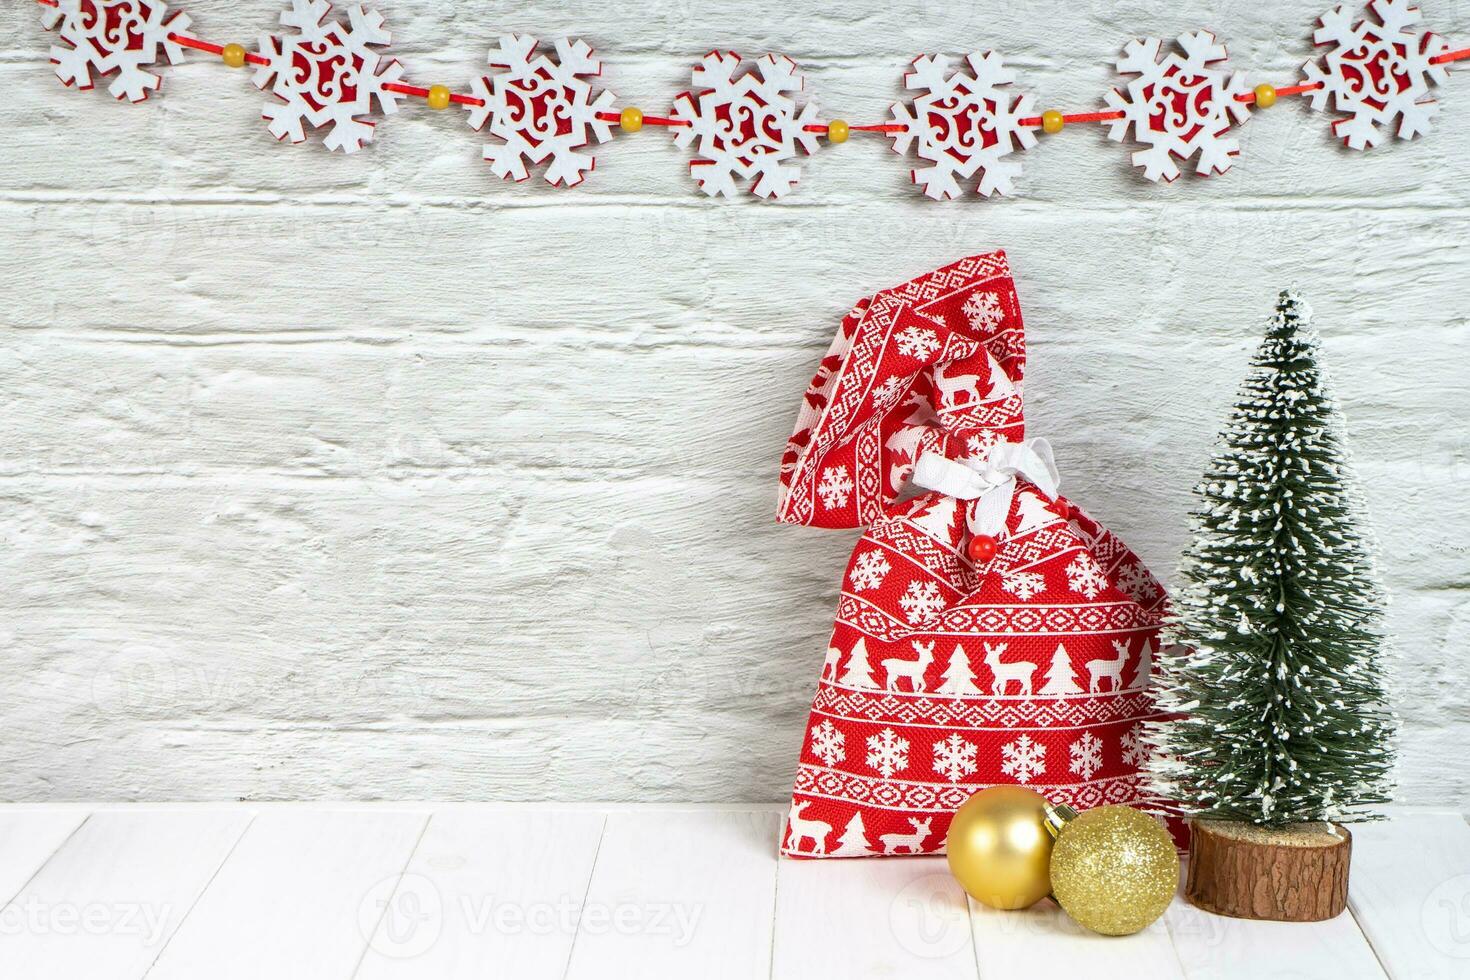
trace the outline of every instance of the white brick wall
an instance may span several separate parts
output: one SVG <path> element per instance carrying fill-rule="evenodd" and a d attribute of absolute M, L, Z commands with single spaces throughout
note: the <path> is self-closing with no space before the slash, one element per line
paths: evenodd
<path fill-rule="evenodd" d="M 1340 149 L 1299 99 L 1260 113 L 1241 131 L 1245 152 L 1227 177 L 1148 186 L 1099 127 L 1080 127 L 1029 152 L 1016 200 L 935 205 L 918 198 L 885 141 L 862 136 L 807 161 L 798 193 L 783 205 L 704 202 L 666 134 L 653 128 L 605 147 L 590 183 L 572 192 L 495 181 L 462 117 L 409 106 L 354 158 L 272 143 L 259 119 L 261 94 L 204 55 L 168 72 L 163 96 L 139 107 L 63 89 L 51 75 L 35 9 L 18 1 L 0 13 L 0 380 L 9 402 L 0 424 L 0 798 L 280 798 L 777 799 L 787 790 L 851 535 L 775 526 L 776 467 L 804 385 L 847 304 L 861 295 L 975 250 L 1007 247 L 1017 273 L 1031 340 L 1030 418 L 1057 446 L 1067 489 L 1167 574 L 1184 540 L 1189 494 L 1278 287 L 1298 283 L 1317 307 L 1379 526 L 1403 662 L 1403 798 L 1414 803 L 1464 803 L 1470 598 L 1466 356 L 1470 71 L 1452 77 L 1431 137 L 1359 155 Z M 1129 36 L 1214 28 L 1253 78 L 1291 81 L 1325 2 L 939 4 L 438 2 L 395 0 L 383 6 L 412 79 L 463 84 L 499 31 L 580 32 L 606 56 L 605 78 L 625 101 L 658 112 L 687 84 L 687 67 L 711 46 L 792 54 L 824 108 L 855 122 L 882 119 L 914 53 L 971 46 L 1002 50 L 1043 106 L 1093 107 L 1113 80 L 1109 63 Z M 249 41 L 275 23 L 278 3 L 196 0 L 186 5 L 204 36 Z M 1470 7 L 1424 0 L 1430 23 L 1470 44 Z"/>

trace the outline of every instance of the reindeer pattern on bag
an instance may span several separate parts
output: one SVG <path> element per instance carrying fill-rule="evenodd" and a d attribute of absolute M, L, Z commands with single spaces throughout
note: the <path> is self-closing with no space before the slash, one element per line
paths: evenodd
<path fill-rule="evenodd" d="M 971 503 L 933 492 L 898 500 L 920 454 L 936 451 L 954 460 L 983 456 L 997 442 L 1023 440 L 1024 335 L 1019 306 L 1002 252 L 963 260 L 859 303 L 845 319 L 806 396 L 782 466 L 781 521 L 819 526 L 866 528 L 848 563 L 828 652 L 805 731 L 782 849 L 787 855 L 809 857 L 940 853 L 953 811 L 981 787 L 1017 783 L 1080 809 L 1111 803 L 1134 804 L 1172 818 L 1171 806 L 1150 796 L 1139 772 L 1148 755 L 1142 727 L 1158 714 L 1149 687 L 1165 595 L 1157 581 L 1122 542 L 1064 497 L 1051 498 L 1023 479 L 1016 489 L 994 557 L 977 563 L 969 557 Z M 977 321 L 966 312 L 983 308 L 993 314 Z"/>

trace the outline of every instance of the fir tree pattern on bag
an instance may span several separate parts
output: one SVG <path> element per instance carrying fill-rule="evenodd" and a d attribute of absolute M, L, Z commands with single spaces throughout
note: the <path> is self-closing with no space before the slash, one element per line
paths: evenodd
<path fill-rule="evenodd" d="M 1182 843 L 1182 826 L 1166 803 L 1152 797 L 1139 771 L 1148 758 L 1143 724 L 1158 717 L 1149 684 L 1166 597 L 1159 583 L 1123 543 L 1063 497 L 1033 465 L 999 497 L 930 491 L 899 501 L 914 471 L 971 473 L 1024 450 L 1024 327 L 1005 255 L 997 252 L 971 257 L 859 302 L 845 319 L 807 392 L 781 468 L 780 521 L 829 528 L 865 528 L 844 574 L 837 614 L 802 745 L 781 851 L 800 858 L 942 853 L 951 816 L 975 791 L 992 784 L 1021 784 L 1077 809 L 1128 803 L 1165 815 Z M 971 539 L 987 520 L 994 525 L 995 552 L 971 557 Z"/>

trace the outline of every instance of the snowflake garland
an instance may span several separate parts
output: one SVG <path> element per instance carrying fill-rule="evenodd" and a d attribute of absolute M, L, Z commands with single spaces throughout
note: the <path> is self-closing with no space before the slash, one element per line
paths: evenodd
<path fill-rule="evenodd" d="M 1176 160 L 1186 161 L 1197 155 L 1196 171 L 1201 174 L 1226 173 L 1239 151 L 1239 142 L 1227 133 L 1233 124 L 1245 121 L 1250 115 L 1249 105 L 1238 98 L 1250 92 L 1242 75 L 1210 67 L 1225 62 L 1228 52 L 1209 32 L 1199 31 L 1178 36 L 1178 49 L 1160 57 L 1163 42 L 1155 37 L 1129 42 L 1115 65 L 1121 74 L 1137 76 L 1128 82 L 1125 91 L 1113 90 L 1105 96 L 1109 108 L 1125 113 L 1122 118 L 1108 120 L 1110 139 L 1123 142 L 1131 127 L 1134 140 L 1147 148 L 1133 152 L 1132 159 L 1148 180 L 1172 182 L 1181 174 Z"/>
<path fill-rule="evenodd" d="M 1391 130 L 1404 140 L 1426 133 L 1438 106 L 1428 95 L 1431 83 L 1444 84 L 1448 76 L 1446 65 L 1433 64 L 1431 59 L 1448 51 L 1450 45 L 1432 32 L 1416 33 L 1407 29 L 1421 19 L 1420 11 L 1405 0 L 1373 0 L 1367 5 L 1376 19 L 1363 18 L 1354 23 L 1349 7 L 1340 5 L 1322 16 L 1313 37 L 1318 45 L 1333 45 L 1320 62 L 1308 61 L 1302 68 L 1308 83 L 1322 86 L 1307 93 L 1314 111 L 1324 111 L 1329 107 L 1348 116 L 1332 121 L 1333 132 L 1347 147 L 1360 150 L 1377 146 Z"/>
<path fill-rule="evenodd" d="M 799 179 L 799 168 L 787 163 L 801 152 L 814 153 L 819 139 L 816 128 L 817 107 L 809 101 L 799 111 L 791 94 L 801 91 L 804 80 L 794 61 L 770 53 L 741 73 L 742 58 L 734 52 L 710 52 L 691 73 L 694 90 L 676 98 L 671 117 L 683 124 L 673 128 L 675 143 L 683 149 L 697 143 L 697 158 L 689 165 L 701 190 L 709 196 L 737 196 L 737 179 L 751 179 L 750 191 L 761 198 L 780 198 L 791 191 Z"/>
<path fill-rule="evenodd" d="M 1012 153 L 1034 147 L 1036 122 L 1021 122 L 1036 115 L 1030 95 L 1014 96 L 1004 88 L 1014 81 L 1014 72 L 1005 67 L 999 53 L 971 53 L 966 59 L 967 68 L 951 70 L 949 57 L 924 55 L 915 59 L 904 80 L 906 90 L 924 92 L 909 104 L 899 103 L 892 106 L 893 125 L 900 127 L 891 134 L 895 151 L 906 154 L 912 146 L 917 156 L 933 165 L 912 171 L 912 179 L 930 199 L 941 200 L 958 198 L 963 192 L 960 182 L 979 175 L 976 191 L 984 197 L 1013 193 L 1013 179 L 1022 170 L 1018 162 L 1001 159 Z"/>
<path fill-rule="evenodd" d="M 65 85 L 87 90 L 94 86 L 94 74 L 101 76 L 116 74 L 107 91 L 117 99 L 140 103 L 161 86 L 161 77 L 146 69 L 165 57 L 170 65 L 182 60 L 183 48 L 169 36 L 186 30 L 191 20 L 182 12 L 168 13 L 168 4 L 154 0 L 58 0 L 55 6 L 41 8 L 42 25 L 48 30 L 57 30 L 60 43 L 51 47 L 50 55 L 57 76 Z"/>
<path fill-rule="evenodd" d="M 576 186 L 595 168 L 595 156 L 578 152 L 594 139 L 599 143 L 612 139 L 611 124 L 598 114 L 611 111 L 616 97 L 605 89 L 594 96 L 590 80 L 601 74 L 602 65 L 585 41 L 562 38 L 554 42 L 555 58 L 539 52 L 537 38 L 520 35 L 505 35 L 490 53 L 489 64 L 501 71 L 474 79 L 470 88 L 483 105 L 468 104 L 470 126 L 479 131 L 488 126 L 489 135 L 499 142 L 485 144 L 484 156 L 497 176 L 519 182 L 528 179 L 528 166 L 551 160 L 544 179 L 554 186 Z"/>
<path fill-rule="evenodd" d="M 911 152 L 929 164 L 910 175 L 926 196 L 940 201 L 962 197 L 969 181 L 982 197 L 1009 195 L 1022 166 L 1010 156 L 1036 146 L 1036 129 L 1057 133 L 1067 121 L 1096 120 L 1108 125 L 1111 140 L 1140 142 L 1131 159 L 1151 181 L 1173 181 L 1191 159 L 1198 174 L 1225 174 L 1241 146 L 1230 130 L 1248 119 L 1254 106 L 1274 103 L 1271 85 L 1250 92 L 1241 73 L 1227 69 L 1228 50 L 1208 31 L 1193 31 L 1168 46 L 1159 37 L 1130 41 L 1114 65 L 1128 81 L 1105 94 L 1106 112 L 1037 113 L 1032 96 L 1011 91 L 1015 75 L 997 52 L 918 56 L 903 76 L 909 99 L 892 104 L 890 122 L 849 126 L 843 119 L 820 123 L 815 102 L 798 103 L 804 77 L 792 59 L 772 53 L 748 64 L 735 52 L 710 51 L 691 71 L 693 89 L 677 96 L 669 118 L 645 117 L 648 124 L 669 127 L 677 146 L 695 151 L 690 168 L 700 189 L 709 196 L 735 197 L 741 181 L 759 198 L 781 198 L 793 190 L 801 173 L 794 159 L 815 152 L 824 136 L 835 144 L 860 131 L 885 134 L 899 153 Z M 345 24 L 327 0 L 292 0 L 280 23 L 296 32 L 261 37 L 253 81 L 281 101 L 262 111 L 276 140 L 302 143 L 309 129 L 325 129 L 325 146 L 351 154 L 373 139 L 372 113 L 394 114 L 403 95 L 425 98 L 436 110 L 456 101 L 467 108 L 471 125 L 494 138 L 483 150 L 497 176 L 522 182 L 539 163 L 552 186 L 576 186 L 596 167 L 585 147 L 610 140 L 619 120 L 612 92 L 594 88 L 603 64 L 583 41 L 563 38 L 542 51 L 535 38 L 505 34 L 490 53 L 493 73 L 472 80 L 470 95 L 452 95 L 445 86 L 407 86 L 400 62 L 377 51 L 391 42 L 381 15 L 355 3 L 347 7 Z M 1338 5 L 1320 17 L 1312 39 L 1327 51 L 1303 64 L 1303 82 L 1280 89 L 1282 94 L 1304 95 L 1314 110 L 1336 113 L 1332 131 L 1352 150 L 1378 146 L 1392 133 L 1405 140 L 1427 133 L 1438 107 L 1430 90 L 1447 82 L 1450 64 L 1470 56 L 1430 30 L 1414 29 L 1422 14 L 1409 0 L 1364 0 L 1363 8 Z M 118 99 L 141 102 L 162 85 L 152 65 L 180 63 L 186 46 L 214 52 L 238 68 L 241 49 L 186 35 L 191 19 L 162 0 L 42 0 L 42 25 L 60 35 L 49 55 L 63 84 L 89 90 L 98 76 L 113 76 L 108 89 Z M 992 327 L 1006 312 L 981 295 L 963 308 L 977 332 Z M 641 129 L 642 112 L 624 109 L 626 130 Z M 929 353 L 922 344 L 909 347 L 920 359 Z"/>
<path fill-rule="evenodd" d="M 391 43 L 381 15 L 358 4 L 347 7 L 348 25 L 333 16 L 329 0 L 292 0 L 292 8 L 280 15 L 281 25 L 297 29 L 295 34 L 261 37 L 259 51 L 269 62 L 257 68 L 253 80 L 258 88 L 270 90 L 282 103 L 269 105 L 261 112 L 276 140 L 305 141 L 305 126 L 327 129 L 323 142 L 328 149 L 351 154 L 373 139 L 374 124 L 364 118 L 371 112 L 374 98 L 384 115 L 395 113 L 399 95 L 384 88 L 385 83 L 398 83 L 405 71 L 397 59 L 386 59 L 374 49 Z"/>

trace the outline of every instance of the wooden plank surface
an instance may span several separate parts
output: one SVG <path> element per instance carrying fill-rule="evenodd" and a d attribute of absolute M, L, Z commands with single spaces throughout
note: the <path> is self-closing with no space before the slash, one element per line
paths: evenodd
<path fill-rule="evenodd" d="M 382 918 L 356 975 L 359 980 L 478 980 L 497 976 L 519 980 L 558 980 L 565 974 L 581 908 L 602 834 L 604 815 L 591 812 L 453 810 L 438 812 L 431 819 Z"/>
<path fill-rule="evenodd" d="M 1355 828 L 1351 912 L 1325 923 L 1269 923 L 1210 916 L 1177 899 L 1162 921 L 1137 936 L 1106 940 L 1085 933 L 1048 902 L 1020 913 L 999 913 L 968 902 L 939 858 L 813 862 L 776 859 L 776 810 L 626 810 L 613 812 L 449 807 L 432 814 L 412 807 L 218 807 L 179 809 L 0 809 L 0 885 L 15 895 L 0 914 L 0 978 L 108 979 L 445 980 L 497 977 L 579 980 L 850 977 L 965 980 L 1035 976 L 1283 980 L 1411 980 L 1470 977 L 1470 827 L 1458 815 L 1419 814 Z"/>
<path fill-rule="evenodd" d="M 812 977 L 880 978 L 901 976 L 907 980 L 975 980 L 976 968 L 965 894 L 948 872 L 944 858 L 905 858 L 901 859 L 781 860 L 778 873 L 776 928 L 771 975 L 778 980 L 805 980 Z"/>
<path fill-rule="evenodd" d="M 144 975 L 191 910 L 251 821 L 251 811 L 242 808 L 200 811 L 134 810 L 93 813 L 62 845 L 0 913 L 0 977 L 54 980 L 136 980 Z"/>
<path fill-rule="evenodd" d="M 356 968 L 427 820 L 427 813 L 384 809 L 282 809 L 261 812 L 190 916 L 184 929 L 164 948 L 148 980 L 348 980 Z"/>
<path fill-rule="evenodd" d="M 992 910 L 971 899 L 971 919 L 980 977 L 1047 977 L 1086 976 L 1092 980 L 1175 980 L 1184 976 L 1166 925 L 1162 919 L 1134 936 L 1103 939 L 1078 925 L 1049 899 L 1025 910 L 1010 912 Z"/>
<path fill-rule="evenodd" d="M 619 812 L 608 816 L 586 900 L 582 910 L 567 976 L 568 980 L 711 980 L 765 976 L 770 969 L 772 926 L 776 895 L 778 812 L 763 811 Z"/>
<path fill-rule="evenodd" d="M 1177 899 L 1164 916 L 1180 963 L 1188 980 L 1232 980 L 1246 976 L 1254 980 L 1383 980 L 1384 974 L 1372 948 L 1351 915 L 1345 912 L 1330 921 L 1313 923 L 1268 922 L 1230 918 L 1201 911 L 1182 899 Z"/>
<path fill-rule="evenodd" d="M 88 815 L 84 809 L 55 809 L 27 808 L 0 810 L 0 902 L 6 902 L 15 897 L 39 869 L 76 830 Z"/>
<path fill-rule="evenodd" d="M 1470 975 L 1470 827 L 1459 814 L 1402 816 L 1386 822 L 1353 826 L 1354 850 L 1349 893 L 1350 908 L 1390 976 L 1396 980 L 1461 980 Z"/>

